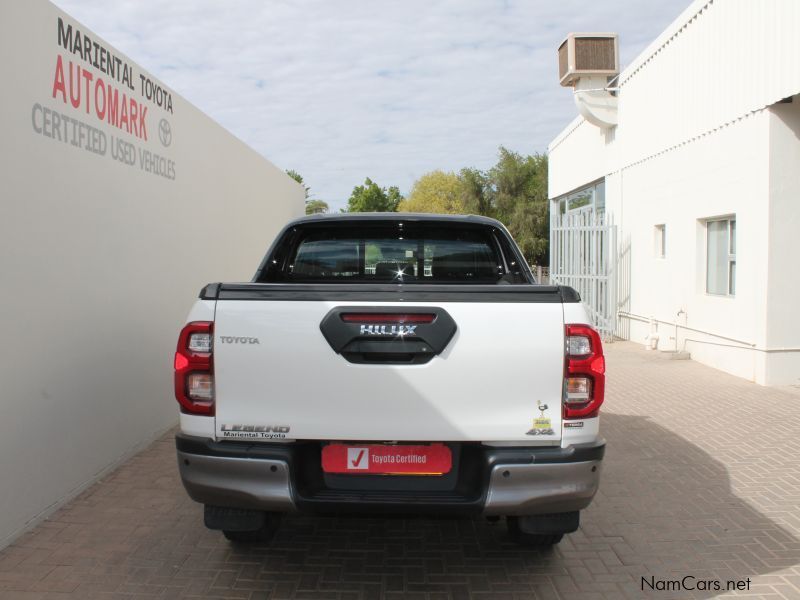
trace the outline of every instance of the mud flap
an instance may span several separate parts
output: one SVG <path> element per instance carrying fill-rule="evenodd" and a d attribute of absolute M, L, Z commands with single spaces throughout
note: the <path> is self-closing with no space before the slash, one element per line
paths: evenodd
<path fill-rule="evenodd" d="M 236 531 L 255 531 L 261 529 L 265 524 L 265 515 L 262 511 L 205 505 L 204 510 L 204 518 L 205 526 L 209 529 L 215 530 Z"/>
<path fill-rule="evenodd" d="M 521 532 L 528 534 L 561 534 L 574 532 L 578 529 L 580 520 L 579 517 L 579 511 L 558 513 L 524 516 L 518 517 L 518 525 Z"/>

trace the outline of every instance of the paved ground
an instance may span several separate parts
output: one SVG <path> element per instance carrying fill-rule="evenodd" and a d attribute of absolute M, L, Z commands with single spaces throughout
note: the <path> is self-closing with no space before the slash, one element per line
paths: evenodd
<path fill-rule="evenodd" d="M 692 575 L 686 582 L 750 580 L 750 597 L 800 599 L 800 393 L 763 388 L 688 361 L 669 361 L 626 342 L 609 345 L 609 387 L 602 428 L 609 442 L 601 489 L 591 508 L 584 513 L 582 528 L 549 553 L 518 548 L 508 540 L 503 523 L 491 524 L 481 520 L 319 518 L 286 518 L 272 544 L 245 550 L 231 547 L 221 536 L 203 529 L 201 508 L 187 499 L 178 481 L 171 438 L 167 435 L 0 554 L 0 598 L 6 599 L 261 598 L 401 598 L 433 600 L 551 598 L 710 598 L 720 591 L 642 591 L 643 576 L 655 584 Z"/>

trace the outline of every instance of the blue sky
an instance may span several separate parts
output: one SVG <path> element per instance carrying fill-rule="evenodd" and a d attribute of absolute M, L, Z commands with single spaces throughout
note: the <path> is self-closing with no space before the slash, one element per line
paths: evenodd
<path fill-rule="evenodd" d="M 557 85 L 556 48 L 570 31 L 614 31 L 620 33 L 621 65 L 627 64 L 689 5 L 689 0 L 607 0 L 445 1 L 243 0 L 219 1 L 201 0 L 119 0 L 110 5 L 107 0 L 56 0 L 56 4 L 143 66 L 281 168 L 294 168 L 304 176 L 314 196 L 336 208 L 344 206 L 352 188 L 369 176 L 383 186 L 397 185 L 405 194 L 415 179 L 432 169 L 457 170 L 465 166 L 487 168 L 494 163 L 499 145 L 524 153 L 545 152 L 548 142 L 576 115 L 570 91 Z"/>

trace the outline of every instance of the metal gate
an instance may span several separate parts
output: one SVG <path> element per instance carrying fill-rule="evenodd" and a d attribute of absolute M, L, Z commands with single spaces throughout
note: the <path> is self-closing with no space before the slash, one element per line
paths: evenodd
<path fill-rule="evenodd" d="M 570 286 L 578 291 L 589 312 L 594 324 L 604 339 L 609 340 L 614 335 L 616 318 L 616 226 L 606 221 L 605 211 L 597 211 L 591 206 L 561 214 L 555 204 L 556 213 L 551 215 L 550 245 L 550 283 Z"/>

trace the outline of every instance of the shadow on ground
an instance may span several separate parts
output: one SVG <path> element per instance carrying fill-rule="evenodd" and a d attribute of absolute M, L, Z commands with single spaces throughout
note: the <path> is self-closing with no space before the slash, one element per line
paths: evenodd
<path fill-rule="evenodd" d="M 800 562 L 800 546 L 796 538 L 732 494 L 726 468 L 707 453 L 677 435 L 643 417 L 605 413 L 603 426 L 609 442 L 600 494 L 583 516 L 582 528 L 550 552 L 517 547 L 509 539 L 503 522 L 492 524 L 482 519 L 466 520 L 419 518 L 289 517 L 284 520 L 274 541 L 268 545 L 229 548 L 213 568 L 228 570 L 209 587 L 210 592 L 232 589 L 246 582 L 258 582 L 263 591 L 283 597 L 302 591 L 304 597 L 357 597 L 456 598 L 485 595 L 492 598 L 549 597 L 577 597 L 594 594 L 616 597 L 709 598 L 721 593 L 705 581 L 719 581 L 723 592 L 728 580 L 742 582 Z M 707 586 L 711 589 L 675 589 L 675 579 L 692 588 Z M 209 538 L 203 533 L 195 540 L 201 545 Z M 658 588 L 652 592 L 642 577 Z"/>
<path fill-rule="evenodd" d="M 481 519 L 320 517 L 296 516 L 285 518 L 271 544 L 246 547 L 231 546 L 223 537 L 202 527 L 202 508 L 189 500 L 178 482 L 172 440 L 168 435 L 0 554 L 0 598 L 320 598 L 491 599 L 608 597 L 711 598 L 719 591 L 650 591 L 642 588 L 642 577 L 665 581 L 691 576 L 689 584 L 704 580 L 744 580 L 800 563 L 799 540 L 733 494 L 726 469 L 719 461 L 683 438 L 643 417 L 604 413 L 603 430 L 609 441 L 600 493 L 584 515 L 581 528 L 549 552 L 516 547 L 508 537 L 503 521 L 493 524 Z M 781 582 L 767 581 L 750 593 L 773 591 Z"/>

